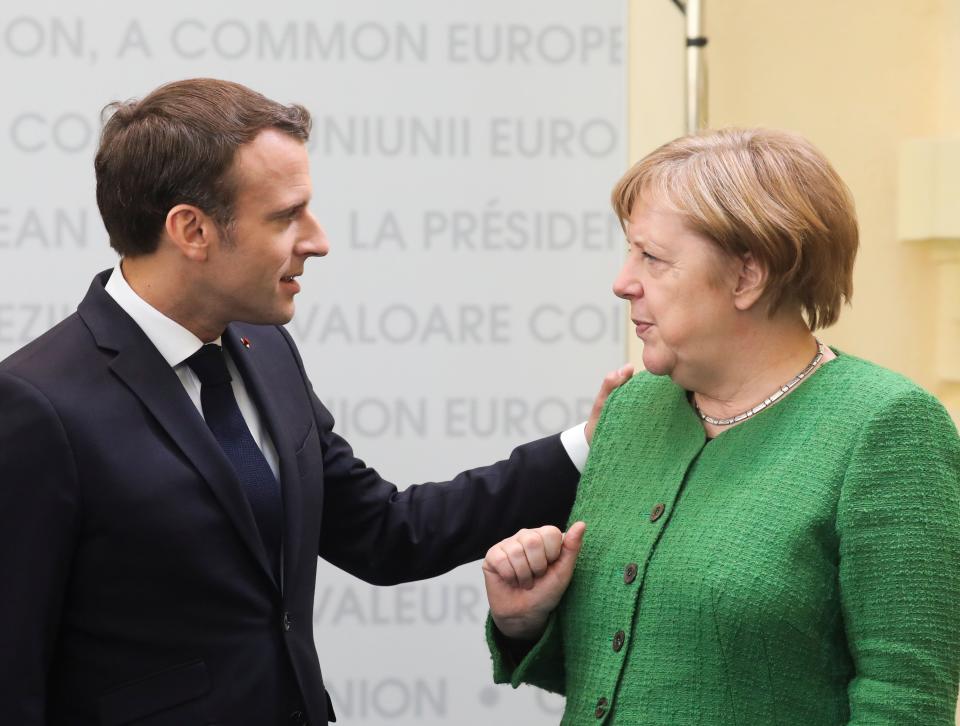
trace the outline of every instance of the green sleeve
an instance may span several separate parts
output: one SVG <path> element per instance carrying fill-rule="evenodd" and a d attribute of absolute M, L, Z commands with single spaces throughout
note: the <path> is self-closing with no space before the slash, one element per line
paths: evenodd
<path fill-rule="evenodd" d="M 516 662 L 498 636 L 492 618 L 488 616 L 486 626 L 486 635 L 493 662 L 494 683 L 510 683 L 514 689 L 524 682 L 561 695 L 565 694 L 565 671 L 564 667 L 562 637 L 555 611 L 548 620 L 545 632 L 520 661 Z"/>
<path fill-rule="evenodd" d="M 850 726 L 954 726 L 960 667 L 960 449 L 956 429 L 943 407 L 921 389 L 910 389 L 898 395 L 866 424 L 861 432 L 844 479 L 838 503 L 839 580 L 844 622 L 855 673 L 849 684 Z"/>

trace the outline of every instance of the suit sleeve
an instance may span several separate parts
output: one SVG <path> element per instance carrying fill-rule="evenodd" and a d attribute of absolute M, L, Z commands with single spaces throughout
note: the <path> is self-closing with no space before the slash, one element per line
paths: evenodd
<path fill-rule="evenodd" d="M 333 430 L 333 417 L 312 391 L 296 350 L 285 331 L 309 390 L 323 453 L 324 503 L 319 554 L 335 565 L 373 584 L 387 585 L 433 577 L 462 564 L 482 558 L 489 547 L 523 527 L 533 527 L 548 524 L 564 527 L 574 500 L 579 474 L 561 443 L 558 434 L 517 447 L 506 460 L 460 473 L 448 482 L 413 485 L 401 491 L 355 456 L 349 444 Z"/>
<path fill-rule="evenodd" d="M 73 552 L 78 512 L 76 465 L 67 438 L 53 407 L 39 391 L 12 375 L 0 372 L 0 578 L 4 593 L 0 600 L 0 723 L 39 726 L 46 723 L 46 684 L 57 638 L 61 609 Z"/>
<path fill-rule="evenodd" d="M 840 544 L 839 576 L 844 622 L 856 674 L 849 684 L 850 726 L 953 726 L 960 673 L 960 442 L 946 411 L 926 393 L 917 389 L 905 392 L 865 425 L 845 476 L 838 505 L 837 522 Z"/>

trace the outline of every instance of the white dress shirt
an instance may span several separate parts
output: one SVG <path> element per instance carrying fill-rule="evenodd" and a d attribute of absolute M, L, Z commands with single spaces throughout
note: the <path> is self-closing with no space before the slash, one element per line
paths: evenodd
<path fill-rule="evenodd" d="M 198 377 L 185 361 L 205 344 L 191 332 L 153 307 L 139 296 L 129 285 L 123 276 L 119 261 L 105 286 L 105 290 L 136 323 L 176 373 L 193 403 L 202 416 L 201 395 L 201 385 Z M 231 379 L 231 385 L 241 413 L 254 440 L 261 450 L 275 476 L 279 480 L 278 456 L 271 438 L 245 387 L 243 380 L 228 352 L 224 349 L 224 356 Z M 221 346 L 221 339 L 217 338 L 214 343 Z"/>
<path fill-rule="evenodd" d="M 177 374 L 191 400 L 202 415 L 199 379 L 185 361 L 203 346 L 203 342 L 188 330 L 153 307 L 139 296 L 129 285 L 123 276 L 119 261 L 105 286 L 105 290 L 137 324 Z M 228 352 L 224 349 L 224 355 L 231 378 L 231 385 L 242 415 L 255 441 L 259 446 L 275 476 L 279 479 L 277 453 L 271 438 L 245 387 L 243 380 Z M 585 436 L 585 422 L 563 432 L 560 437 L 562 444 L 575 467 L 582 473 L 589 451 Z M 221 346 L 221 338 L 213 342 Z"/>

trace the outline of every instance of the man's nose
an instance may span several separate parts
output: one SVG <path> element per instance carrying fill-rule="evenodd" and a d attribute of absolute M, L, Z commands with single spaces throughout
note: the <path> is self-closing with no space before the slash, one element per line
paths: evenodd
<path fill-rule="evenodd" d="M 324 256 L 328 254 L 329 250 L 329 242 L 325 230 L 313 214 L 308 209 L 306 213 L 309 225 L 306 236 L 297 245 L 297 252 L 305 257 Z"/>

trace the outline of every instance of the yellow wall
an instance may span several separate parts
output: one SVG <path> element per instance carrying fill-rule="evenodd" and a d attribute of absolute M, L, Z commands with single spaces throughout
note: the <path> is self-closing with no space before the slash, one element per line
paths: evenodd
<path fill-rule="evenodd" d="M 938 396 L 960 421 L 960 384 L 940 380 L 933 365 L 936 340 L 933 331 L 937 301 L 936 275 L 927 244 L 901 242 L 897 237 L 898 157 L 902 141 L 909 138 L 960 134 L 960 7 L 952 0 L 808 0 L 787 3 L 767 0 L 704 0 L 709 84 L 709 125 L 765 125 L 802 132 L 823 150 L 852 189 L 857 205 L 861 229 L 861 249 L 857 263 L 853 303 L 836 326 L 822 334 L 825 342 L 904 373 Z M 642 55 L 658 52 L 682 64 L 683 18 L 669 0 L 633 0 L 631 7 L 631 45 L 635 48 L 631 76 L 631 151 L 636 159 L 664 140 L 683 131 L 674 111 L 654 129 L 643 111 L 656 102 Z M 672 65 L 665 76 L 683 85 Z M 637 348 L 633 345 L 630 359 L 639 361 Z M 676 43 L 680 56 L 667 46 Z"/>

